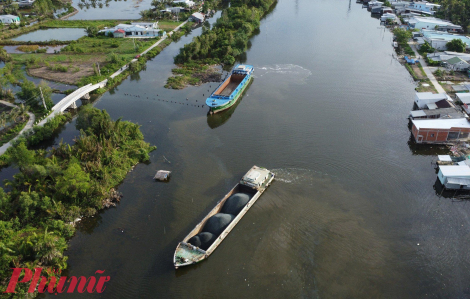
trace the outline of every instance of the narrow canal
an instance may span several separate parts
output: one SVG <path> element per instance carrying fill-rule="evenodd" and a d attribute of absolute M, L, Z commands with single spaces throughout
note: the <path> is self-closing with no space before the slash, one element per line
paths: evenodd
<path fill-rule="evenodd" d="M 468 204 L 441 197 L 434 187 L 436 175 L 431 165 L 436 149 L 421 149 L 412 145 L 406 117 L 412 107 L 415 85 L 406 70 L 392 57 L 391 34 L 359 4 L 345 0 L 280 0 L 271 14 L 261 22 L 261 32 L 252 39 L 251 47 L 242 61 L 255 66 L 255 79 L 236 109 L 223 117 L 208 118 L 206 108 L 198 107 L 215 87 L 214 83 L 177 91 L 162 88 L 173 67 L 172 61 L 179 49 L 202 29 L 197 30 L 168 47 L 148 64 L 146 70 L 132 76 L 97 101 L 95 107 L 107 110 L 115 120 L 119 117 L 141 124 L 147 141 L 159 147 L 151 156 L 151 163 L 138 165 L 118 188 L 125 195 L 120 205 L 82 223 L 67 252 L 70 266 L 69 276 L 90 276 L 103 269 L 112 278 L 101 298 L 442 298 L 461 298 L 469 296 L 470 225 Z M 198 265 L 175 271 L 171 263 L 175 246 L 253 164 L 273 169 L 278 178 L 209 259 Z M 170 183 L 157 183 L 151 179 L 158 168 L 174 171 Z M 77 133 L 72 122 L 57 138 L 70 142 Z M 82 294 L 66 294 L 72 299 Z"/>

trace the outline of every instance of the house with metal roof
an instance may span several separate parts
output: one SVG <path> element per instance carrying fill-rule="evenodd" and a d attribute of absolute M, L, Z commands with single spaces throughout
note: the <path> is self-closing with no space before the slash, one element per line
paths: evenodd
<path fill-rule="evenodd" d="M 117 30 L 113 32 L 113 37 L 118 38 L 124 38 L 125 36 L 125 31 L 121 29 L 117 29 Z"/>
<path fill-rule="evenodd" d="M 445 63 L 446 68 L 451 70 L 458 71 L 464 71 L 470 68 L 470 64 L 466 61 L 459 57 L 453 57 L 453 58 L 446 60 Z"/>
<path fill-rule="evenodd" d="M 463 118 L 466 116 L 460 111 L 454 107 L 450 107 L 446 108 L 426 109 L 410 111 L 410 119 L 434 119 L 443 118 L 447 119 L 454 118 Z M 434 105 L 436 104 L 431 104 Z"/>
<path fill-rule="evenodd" d="M 412 2 L 405 8 L 411 12 L 416 12 L 430 15 L 434 15 L 434 13 L 442 6 L 437 4 L 436 4 L 425 1 L 416 2 Z"/>
<path fill-rule="evenodd" d="M 184 4 L 188 7 L 193 7 L 195 4 L 195 2 L 190 0 L 174 0 L 173 3 L 178 4 Z"/>
<path fill-rule="evenodd" d="M 450 98 L 445 93 L 435 94 L 431 92 L 416 92 L 415 95 L 415 109 L 424 109 L 429 108 L 428 104 L 434 104 L 440 101 L 444 100 L 443 104 L 440 106 L 444 106 L 445 102 L 447 102 L 447 107 L 451 107 L 452 105 L 448 102 Z M 447 108 L 445 107 L 439 107 L 442 108 Z"/>
<path fill-rule="evenodd" d="M 165 36 L 166 32 L 158 28 L 158 21 L 153 23 L 142 23 L 120 24 L 111 28 L 106 28 L 100 31 L 106 34 L 110 33 L 117 37 L 121 37 L 121 31 L 124 31 L 124 37 L 150 37 Z M 117 33 L 117 35 L 114 34 Z"/>
<path fill-rule="evenodd" d="M 466 48 L 470 50 L 470 39 L 466 36 L 454 34 L 452 34 L 444 32 L 432 30 L 422 30 L 423 35 L 423 39 L 429 43 L 432 47 L 438 50 L 446 50 L 447 48 L 447 43 L 455 39 L 459 39 L 461 40 L 466 44 Z"/>
<path fill-rule="evenodd" d="M 470 59 L 470 54 L 466 53 L 462 53 L 450 51 L 441 51 L 443 52 L 428 53 L 427 55 L 428 59 L 432 59 L 434 61 L 446 61 L 455 57 L 459 57 L 469 63 Z"/>
<path fill-rule="evenodd" d="M 438 30 L 455 31 L 462 31 L 462 26 L 453 24 L 453 23 L 445 20 L 437 19 L 439 18 L 429 17 L 414 16 L 409 19 L 408 20 L 408 27 L 411 29 L 429 29 L 433 30 L 437 28 Z"/>
<path fill-rule="evenodd" d="M 18 16 L 10 15 L 0 15 L 0 23 L 5 24 L 19 24 L 20 22 L 20 18 Z"/>
<path fill-rule="evenodd" d="M 412 134 L 416 143 L 428 143 L 443 144 L 458 141 L 467 141 L 470 133 L 470 123 L 467 118 L 447 119 L 439 118 L 441 119 L 415 119 L 411 120 L 412 124 Z"/>
<path fill-rule="evenodd" d="M 469 113 L 470 115 L 470 108 L 469 110 L 470 102 L 470 93 L 456 93 L 456 96 L 459 102 L 460 101 L 462 103 L 462 107 L 468 115 Z"/>
<path fill-rule="evenodd" d="M 205 18 L 204 14 L 197 12 L 195 13 L 193 13 L 190 18 L 193 21 L 197 23 L 201 23 L 204 22 Z"/>
<path fill-rule="evenodd" d="M 470 189 L 470 168 L 465 162 L 458 165 L 440 165 L 439 167 L 438 178 L 441 184 L 447 189 Z"/>

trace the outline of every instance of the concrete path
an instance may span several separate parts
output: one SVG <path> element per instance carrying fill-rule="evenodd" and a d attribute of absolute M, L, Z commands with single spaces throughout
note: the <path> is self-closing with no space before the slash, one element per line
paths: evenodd
<path fill-rule="evenodd" d="M 420 55 L 417 51 L 416 47 L 416 43 L 412 42 L 414 43 L 409 43 L 415 53 L 416 57 L 418 57 L 420 63 L 423 68 L 424 71 L 431 82 L 434 86 L 438 93 L 446 93 L 445 91 L 439 83 L 428 66 L 424 58 L 420 56 Z"/>
<path fill-rule="evenodd" d="M 29 117 L 30 117 L 27 123 L 23 129 L 19 132 L 17 136 L 7 143 L 0 147 L 0 155 L 4 154 L 8 148 L 13 144 L 10 144 L 26 131 L 32 128 L 35 121 L 35 115 L 29 112 L 28 113 Z M 8 102 L 1 100 L 0 99 L 0 103 L 10 107 L 17 107 L 17 106 Z"/>

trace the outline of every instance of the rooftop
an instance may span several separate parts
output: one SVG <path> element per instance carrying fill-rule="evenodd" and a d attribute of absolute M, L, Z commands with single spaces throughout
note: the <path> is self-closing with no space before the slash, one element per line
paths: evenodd
<path fill-rule="evenodd" d="M 463 103 L 466 104 L 470 104 L 470 93 L 456 93 L 457 98 Z"/>
<path fill-rule="evenodd" d="M 457 177 L 470 176 L 470 167 L 462 165 L 440 165 L 439 168 L 442 174 L 447 177 Z"/>
<path fill-rule="evenodd" d="M 456 64 L 462 62 L 468 63 L 461 58 L 459 57 L 455 57 L 447 60 L 446 61 L 446 62 L 453 65 L 454 64 Z"/>
<path fill-rule="evenodd" d="M 449 21 L 443 20 L 438 18 L 430 17 L 422 17 L 416 16 L 411 18 L 410 17 L 409 23 L 416 23 L 420 22 L 433 23 L 433 24 L 445 26 L 450 25 L 455 25 Z"/>
<path fill-rule="evenodd" d="M 443 93 L 439 94 L 435 94 L 431 92 L 416 92 L 416 96 L 419 100 L 423 100 L 434 99 L 434 100 L 447 99 L 447 95 Z"/>
<path fill-rule="evenodd" d="M 439 40 L 450 41 L 454 39 L 459 39 L 466 43 L 468 45 L 470 45 L 470 39 L 467 37 L 462 35 L 452 34 L 440 31 L 430 30 L 423 29 L 422 31 L 425 38 Z"/>
<path fill-rule="evenodd" d="M 465 118 L 449 119 L 445 119 L 439 118 L 441 119 L 421 119 L 411 120 L 414 125 L 418 130 L 423 129 L 441 129 L 462 128 L 470 128 L 470 124 L 468 120 Z"/>

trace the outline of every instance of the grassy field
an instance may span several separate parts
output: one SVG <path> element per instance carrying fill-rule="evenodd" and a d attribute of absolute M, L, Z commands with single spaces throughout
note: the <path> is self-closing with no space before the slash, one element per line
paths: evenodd
<path fill-rule="evenodd" d="M 106 76 L 111 74 L 127 63 L 158 40 L 158 38 L 140 39 L 135 41 L 131 39 L 117 39 L 102 36 L 98 37 L 83 37 L 63 48 L 59 54 L 34 53 L 10 54 L 15 64 L 21 65 L 25 65 L 30 75 L 55 81 L 71 84 L 80 84 L 82 78 L 95 75 L 98 70 L 98 64 L 99 64 L 101 75 Z"/>
<path fill-rule="evenodd" d="M 42 24 L 42 27 L 47 28 L 86 28 L 91 26 L 95 26 L 101 29 L 105 27 L 112 27 L 120 23 L 122 23 L 126 21 L 106 20 L 51 20 Z"/>
<path fill-rule="evenodd" d="M 160 39 L 159 37 L 155 38 L 135 39 L 127 38 L 115 38 L 99 35 L 101 36 L 91 37 L 86 36 L 71 42 L 56 54 L 36 53 L 17 53 L 11 54 L 13 61 L 17 66 L 25 65 L 28 73 L 30 75 L 51 80 L 80 86 L 106 78 L 124 65 L 129 63 L 132 59 L 152 45 Z M 86 28 L 92 26 L 100 28 L 111 27 L 123 22 L 124 21 L 106 20 L 93 20 L 89 21 L 79 20 L 51 20 L 41 24 L 41 28 Z M 158 26 L 164 30 L 168 31 L 172 30 L 183 22 L 165 21 L 161 21 Z M 25 49 L 32 48 L 36 45 L 21 46 Z"/>
<path fill-rule="evenodd" d="M 158 27 L 168 32 L 174 29 L 180 25 L 184 22 L 168 21 L 158 21 Z M 191 24 L 193 23 L 188 23 Z"/>

